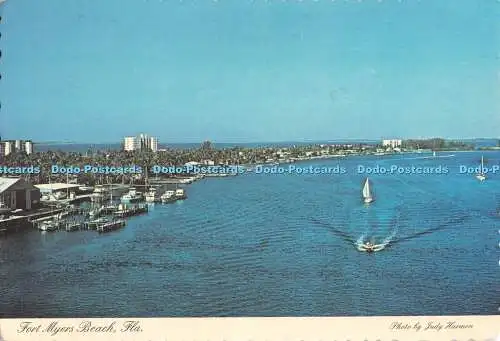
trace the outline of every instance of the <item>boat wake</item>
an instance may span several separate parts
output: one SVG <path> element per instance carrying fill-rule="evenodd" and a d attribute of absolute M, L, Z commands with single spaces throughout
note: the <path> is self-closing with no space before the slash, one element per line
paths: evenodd
<path fill-rule="evenodd" d="M 397 231 L 396 227 L 391 234 L 385 238 L 378 244 L 377 245 L 374 241 L 368 240 L 366 239 L 368 239 L 366 234 L 364 234 L 357 239 L 354 244 L 358 251 L 365 252 L 371 251 L 376 252 L 381 251 L 387 247 L 393 241 L 396 236 L 397 232 Z M 368 242 L 372 242 L 372 245 L 369 250 L 366 246 L 367 241 Z"/>
<path fill-rule="evenodd" d="M 391 234 L 386 237 L 379 243 L 373 240 L 374 238 L 369 236 L 368 231 L 365 231 L 360 237 L 356 239 L 350 235 L 348 233 L 337 228 L 330 223 L 320 221 L 315 218 L 311 219 L 314 224 L 328 228 L 333 233 L 341 238 L 348 243 L 354 246 L 357 250 L 362 252 L 375 251 L 375 252 L 384 250 L 397 244 L 405 242 L 443 230 L 451 228 L 466 221 L 470 216 L 466 214 L 460 214 L 436 226 L 419 231 L 406 236 L 402 235 L 398 237 L 399 228 L 395 226 Z M 368 241 L 372 244 L 370 248 L 365 247 Z"/>

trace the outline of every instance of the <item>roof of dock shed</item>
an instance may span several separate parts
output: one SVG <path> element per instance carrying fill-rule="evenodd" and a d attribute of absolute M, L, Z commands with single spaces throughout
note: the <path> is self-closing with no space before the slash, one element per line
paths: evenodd
<path fill-rule="evenodd" d="M 77 184 L 56 183 L 55 183 L 50 183 L 52 184 L 40 184 L 34 185 L 42 191 L 54 191 L 68 189 L 77 188 L 81 186 Z"/>
<path fill-rule="evenodd" d="M 20 180 L 20 178 L 1 177 L 0 178 L 0 193 L 1 193 L 5 191 Z"/>

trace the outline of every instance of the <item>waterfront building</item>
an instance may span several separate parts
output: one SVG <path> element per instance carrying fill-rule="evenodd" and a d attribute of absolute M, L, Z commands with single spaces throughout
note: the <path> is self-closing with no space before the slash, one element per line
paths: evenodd
<path fill-rule="evenodd" d="M 400 139 L 386 139 L 382 140 L 382 146 L 387 147 L 393 148 L 397 148 L 401 147 L 402 143 L 402 140 Z"/>
<path fill-rule="evenodd" d="M 21 178 L 0 177 L 0 205 L 11 209 L 12 210 L 20 209 L 25 210 L 30 210 L 38 206 L 40 199 L 40 190 L 29 182 Z"/>
<path fill-rule="evenodd" d="M 4 142 L 0 141 L 0 159 L 2 159 L 5 155 L 5 147 Z"/>
<path fill-rule="evenodd" d="M 158 152 L 158 139 L 155 137 L 151 137 L 145 134 L 140 134 L 139 136 L 133 137 L 129 136 L 124 138 L 124 142 L 123 149 L 126 151 L 135 151 L 150 150 L 154 152 Z"/>
<path fill-rule="evenodd" d="M 6 156 L 14 152 L 24 152 L 29 155 L 33 153 L 33 144 L 31 140 L 8 140 L 4 141 L 1 141 L 0 144 L 1 145 L 0 150 L 0 155 L 2 155 Z"/>

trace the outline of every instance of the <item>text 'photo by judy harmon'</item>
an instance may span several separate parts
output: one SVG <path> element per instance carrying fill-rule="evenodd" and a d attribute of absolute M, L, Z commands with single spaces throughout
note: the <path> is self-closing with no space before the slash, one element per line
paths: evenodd
<path fill-rule="evenodd" d="M 500 0 L 0 0 L 0 341 L 378 341 L 500 341 Z"/>

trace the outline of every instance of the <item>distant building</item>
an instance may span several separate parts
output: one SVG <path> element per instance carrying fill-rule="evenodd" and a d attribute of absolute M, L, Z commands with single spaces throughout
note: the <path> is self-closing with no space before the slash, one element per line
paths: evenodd
<path fill-rule="evenodd" d="M 136 143 L 135 142 L 136 138 L 134 137 L 125 137 L 124 140 L 124 150 L 127 151 L 134 151 Z"/>
<path fill-rule="evenodd" d="M 150 150 L 154 152 L 158 152 L 158 139 L 155 137 L 150 137 L 145 134 L 140 134 L 139 136 L 133 137 L 124 137 L 124 151 L 131 151 L 140 150 L 138 151 L 146 150 Z"/>
<path fill-rule="evenodd" d="M 0 177 L 0 206 L 6 207 L 12 210 L 20 209 L 25 210 L 29 210 L 37 206 L 40 201 L 40 190 L 22 178 L 18 178 Z"/>
<path fill-rule="evenodd" d="M 31 140 L 7 140 L 3 141 L 0 141 L 0 154 L 6 156 L 14 152 L 24 152 L 29 155 L 33 153 L 34 147 L 33 149 L 33 144 Z"/>
<path fill-rule="evenodd" d="M 5 146 L 3 142 L 1 140 L 0 143 L 0 159 L 2 159 L 5 155 Z"/>
<path fill-rule="evenodd" d="M 150 140 L 150 148 L 153 152 L 157 152 L 158 148 L 158 139 L 154 137 L 151 137 Z"/>
<path fill-rule="evenodd" d="M 402 140 L 400 139 L 385 139 L 383 140 L 382 141 L 382 145 L 385 147 L 397 148 L 401 147 L 402 143 Z"/>
<path fill-rule="evenodd" d="M 4 146 L 4 155 L 6 156 L 14 152 L 15 148 L 14 149 L 14 145 L 12 141 L 5 141 L 3 142 Z"/>
<path fill-rule="evenodd" d="M 24 150 L 26 153 L 27 154 L 29 155 L 33 153 L 33 149 L 34 150 L 32 141 L 25 141 L 24 144 L 25 147 Z"/>

